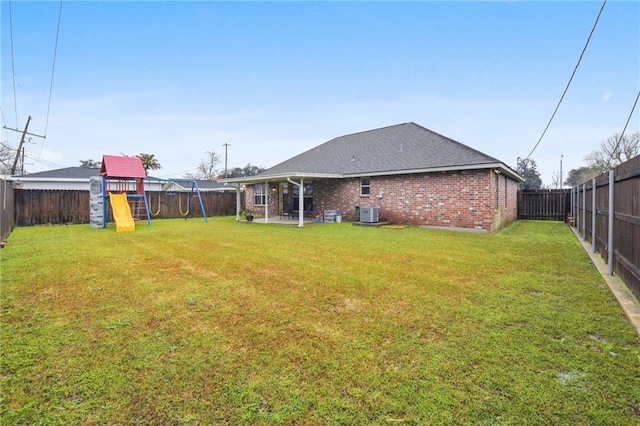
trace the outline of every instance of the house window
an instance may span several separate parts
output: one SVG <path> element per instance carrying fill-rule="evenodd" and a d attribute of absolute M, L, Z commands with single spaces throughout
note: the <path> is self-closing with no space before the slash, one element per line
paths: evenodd
<path fill-rule="evenodd" d="M 360 195 L 365 196 L 369 196 L 370 194 L 370 178 L 361 178 L 360 183 Z"/>
<path fill-rule="evenodd" d="M 313 183 L 305 183 L 303 191 L 303 206 L 304 212 L 311 213 L 313 210 Z M 293 194 L 292 198 L 293 208 L 294 211 L 298 211 L 299 205 L 299 187 L 294 185 L 293 190 Z"/>
<path fill-rule="evenodd" d="M 254 185 L 254 205 L 258 205 L 263 206 L 266 204 L 265 189 L 264 185 Z"/>

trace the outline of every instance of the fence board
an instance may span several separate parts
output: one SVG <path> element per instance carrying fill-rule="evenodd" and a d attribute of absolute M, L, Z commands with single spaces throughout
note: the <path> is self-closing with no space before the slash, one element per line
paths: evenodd
<path fill-rule="evenodd" d="M 13 218 L 17 226 L 27 226 L 47 224 L 81 224 L 90 223 L 89 201 L 89 191 L 41 190 L 17 190 L 15 194 L 15 211 Z M 162 192 L 158 193 L 148 192 L 148 200 L 151 213 L 157 213 L 151 218 L 195 218 L 202 217 L 202 212 L 197 196 L 192 197 L 191 208 L 187 211 L 189 193 L 176 193 L 172 196 Z M 235 213 L 236 197 L 234 193 L 206 192 L 201 192 L 201 196 L 205 210 L 206 216 L 216 216 L 227 215 Z M 146 214 L 143 207 L 138 219 L 146 220 Z M 107 218 L 109 222 L 113 221 L 111 210 L 108 207 Z M 132 200 L 132 213 L 136 210 Z M 158 202 L 160 207 L 158 213 Z"/>
<path fill-rule="evenodd" d="M 565 190 L 520 190 L 518 193 L 518 219 L 533 220 L 542 220 L 565 221 L 568 213 L 569 199 L 569 192 Z"/>
<path fill-rule="evenodd" d="M 10 182 L 0 179 L 0 243 L 7 239 L 14 226 L 14 190 Z"/>
<path fill-rule="evenodd" d="M 594 210 L 596 215 L 596 250 L 606 262 L 608 260 L 609 250 L 613 250 L 613 270 L 639 300 L 640 298 L 640 155 L 614 168 L 614 197 L 613 201 L 614 211 L 609 212 L 609 181 L 608 172 L 596 177 L 596 205 Z M 575 204 L 572 209 L 576 215 L 575 225 L 586 240 L 591 241 L 591 208 L 592 181 L 574 188 Z M 613 214 L 613 247 L 608 247 L 609 230 L 608 223 L 611 214 Z"/>

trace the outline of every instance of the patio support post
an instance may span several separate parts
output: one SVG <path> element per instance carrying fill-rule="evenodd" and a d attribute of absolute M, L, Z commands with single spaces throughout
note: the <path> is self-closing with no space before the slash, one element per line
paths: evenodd
<path fill-rule="evenodd" d="M 608 217 L 608 245 L 607 249 L 608 255 L 608 269 L 609 275 L 614 275 L 614 245 L 614 235 L 613 237 L 614 229 L 614 207 L 614 185 L 615 183 L 614 170 L 609 170 L 609 189 L 608 210 L 609 208 Z"/>
<path fill-rule="evenodd" d="M 299 222 L 298 227 L 303 227 L 304 219 L 304 185 L 303 178 L 300 179 L 299 198 L 299 208 L 298 206 L 299 214 Z"/>
<path fill-rule="evenodd" d="M 295 182 L 291 178 L 287 177 L 287 181 L 298 187 L 299 189 L 298 193 L 299 193 L 298 207 L 299 219 L 298 217 L 299 224 L 298 222 L 298 227 L 303 227 L 304 219 L 304 213 L 303 209 L 304 203 L 304 199 L 303 188 L 304 190 L 303 182 L 303 178 L 300 179 L 300 183 Z"/>
<path fill-rule="evenodd" d="M 236 189 L 236 221 L 240 221 L 241 198 L 241 188 L 239 183 Z"/>
<path fill-rule="evenodd" d="M 596 180 L 594 177 L 592 180 L 592 253 L 596 253 L 597 249 L 596 238 L 596 221 L 597 217 L 596 200 Z"/>

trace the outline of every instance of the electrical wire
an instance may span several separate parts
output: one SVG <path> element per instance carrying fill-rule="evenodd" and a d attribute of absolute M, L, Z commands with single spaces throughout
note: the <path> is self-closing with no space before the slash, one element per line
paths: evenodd
<path fill-rule="evenodd" d="M 637 95 L 631 110 L 624 127 L 619 137 L 615 147 L 612 151 L 608 160 L 606 164 L 610 166 L 614 155 L 617 151 L 625 133 L 629 123 L 632 117 L 636 107 L 639 99 L 640 99 L 640 90 Z"/>
<path fill-rule="evenodd" d="M 533 153 L 537 148 L 545 135 L 551 124 L 570 86 L 579 66 L 588 46 L 592 36 L 593 35 L 605 6 L 606 6 L 607 0 L 604 0 L 584 47 L 575 66 L 570 78 L 565 88 L 555 109 L 541 135 L 537 142 L 531 151 L 526 157 L 525 160 L 529 159 Z"/>
<path fill-rule="evenodd" d="M 53 58 L 51 74 L 49 95 L 45 125 L 44 138 L 46 138 L 47 132 L 50 113 L 51 102 L 54 77 L 56 61 L 58 44 L 62 11 L 62 0 L 60 0 L 59 12 L 58 17 L 56 35 Z"/>
<path fill-rule="evenodd" d="M 18 128 L 18 121 L 17 100 L 15 76 L 15 69 L 14 50 L 13 35 L 12 12 L 12 2 L 10 1 L 8 2 L 9 10 L 9 17 L 10 39 L 11 63 L 12 70 L 13 92 L 14 103 L 15 119 L 16 120 L 15 127 Z"/>

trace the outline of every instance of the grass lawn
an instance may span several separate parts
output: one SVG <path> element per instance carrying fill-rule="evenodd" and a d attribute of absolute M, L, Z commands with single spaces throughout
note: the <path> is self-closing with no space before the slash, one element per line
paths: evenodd
<path fill-rule="evenodd" d="M 411 228 L 397 229 L 354 227 L 347 223 L 314 225 L 301 228 L 233 222 L 233 218 L 211 218 L 207 225 L 201 220 L 156 220 L 151 229 L 140 223 L 134 233 L 115 233 L 113 227 L 94 231 L 87 225 L 16 228 L 1 253 L 1 298 L 0 425 L 187 424 L 453 424 L 638 424 L 640 420 L 640 341 L 570 230 L 562 223 L 518 222 L 496 234 L 488 235 Z"/>

